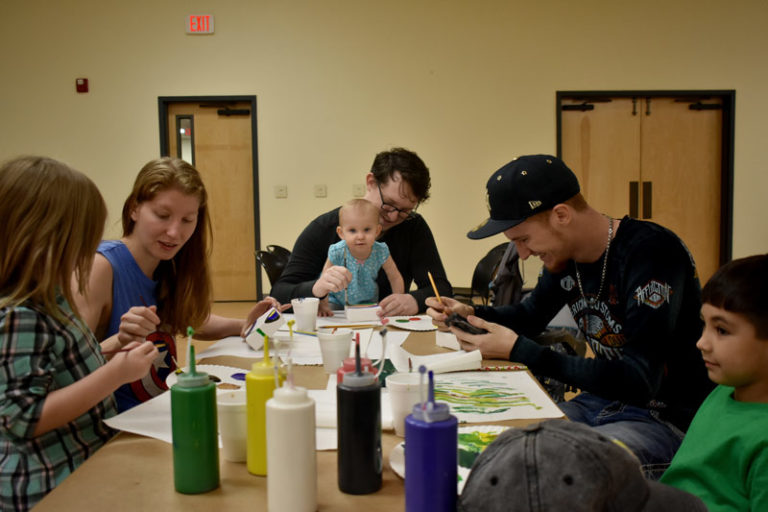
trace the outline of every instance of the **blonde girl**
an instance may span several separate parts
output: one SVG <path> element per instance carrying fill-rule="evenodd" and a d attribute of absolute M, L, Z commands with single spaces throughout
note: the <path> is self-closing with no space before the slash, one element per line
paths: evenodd
<path fill-rule="evenodd" d="M 22 157 L 0 166 L 0 338 L 0 510 L 26 510 L 32 507 L 114 434 L 102 421 L 115 413 L 114 389 L 146 373 L 157 353 L 152 343 L 131 343 L 106 364 L 96 339 L 79 315 L 70 286 L 72 275 L 78 289 L 84 289 L 106 217 L 106 208 L 97 188 L 89 178 L 57 161 L 41 157 Z"/>

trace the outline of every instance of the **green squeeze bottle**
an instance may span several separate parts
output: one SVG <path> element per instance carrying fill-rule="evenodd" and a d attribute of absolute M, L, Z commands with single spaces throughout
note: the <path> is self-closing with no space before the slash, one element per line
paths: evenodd
<path fill-rule="evenodd" d="M 208 373 L 196 372 L 195 365 L 194 347 L 189 347 L 189 371 L 178 375 L 176 384 L 171 387 L 171 403 L 174 479 L 175 491 L 186 494 L 193 494 L 206 492 L 219 487 L 219 458 L 215 385 L 209 378 Z"/>

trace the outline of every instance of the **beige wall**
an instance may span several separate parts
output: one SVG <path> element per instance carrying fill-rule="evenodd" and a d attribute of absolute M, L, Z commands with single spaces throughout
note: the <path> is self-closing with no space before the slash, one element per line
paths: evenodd
<path fill-rule="evenodd" d="M 257 95 L 262 242 L 290 246 L 309 219 L 351 197 L 353 183 L 361 183 L 375 153 L 395 144 L 417 150 L 432 171 L 432 199 L 420 209 L 431 225 L 453 285 L 468 286 L 475 262 L 491 247 L 503 241 L 502 235 L 480 242 L 469 242 L 464 233 L 485 217 L 484 184 L 489 174 L 517 154 L 555 151 L 555 91 L 560 90 L 736 89 L 734 257 L 768 251 L 768 218 L 761 209 L 768 186 L 765 151 L 765 125 L 768 118 L 768 30 L 768 4 L 763 0 L 608 1 L 522 0 L 391 0 L 385 3 L 362 0 L 215 0 L 139 0 L 119 3 L 108 0 L 4 0 L 0 36 L 0 161 L 25 152 L 58 158 L 93 176 L 111 207 L 107 235 L 118 236 L 118 212 L 140 165 L 159 154 L 157 97 L 188 95 Z M 211 36 L 187 36 L 183 29 L 184 16 L 197 13 L 214 13 L 216 33 Z M 75 94 L 74 79 L 88 76 L 92 93 Z M 328 198 L 312 198 L 313 184 L 328 184 Z M 289 199 L 274 199 L 273 186 L 287 183 Z M 538 265 L 526 265 L 530 280 Z"/>

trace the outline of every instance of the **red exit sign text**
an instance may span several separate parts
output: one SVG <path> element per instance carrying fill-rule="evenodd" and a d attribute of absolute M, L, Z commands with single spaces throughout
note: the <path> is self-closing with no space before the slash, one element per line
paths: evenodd
<path fill-rule="evenodd" d="M 186 21 L 186 33 L 191 34 L 210 34 L 214 33 L 214 15 L 202 14 L 204 15 L 188 15 Z"/>

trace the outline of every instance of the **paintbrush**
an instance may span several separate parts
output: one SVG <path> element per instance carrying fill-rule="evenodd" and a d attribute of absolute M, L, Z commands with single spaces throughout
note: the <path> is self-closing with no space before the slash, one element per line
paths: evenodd
<path fill-rule="evenodd" d="M 112 350 L 102 351 L 101 354 L 105 356 L 108 355 L 113 355 L 122 352 L 128 352 L 133 350 L 137 347 L 134 347 L 130 348 L 125 348 Z M 155 347 L 159 349 L 164 347 L 167 346 L 163 343 L 158 343 L 160 344 L 155 344 Z"/>
<path fill-rule="evenodd" d="M 434 292 L 435 292 L 436 297 L 440 304 L 443 305 L 443 303 L 433 278 L 430 272 L 428 270 L 427 274 Z"/>

